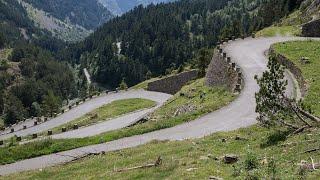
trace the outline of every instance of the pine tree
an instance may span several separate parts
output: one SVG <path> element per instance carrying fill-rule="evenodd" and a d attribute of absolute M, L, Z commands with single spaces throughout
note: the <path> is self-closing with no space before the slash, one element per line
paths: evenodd
<path fill-rule="evenodd" d="M 312 120 L 312 121 L 318 124 L 320 123 L 320 119 L 310 113 L 305 111 L 296 103 L 295 99 L 291 99 L 285 95 L 286 86 L 288 84 L 284 74 L 284 67 L 280 65 L 280 64 L 275 57 L 270 57 L 268 64 L 268 70 L 264 72 L 261 78 L 255 77 L 259 86 L 260 86 L 260 90 L 255 94 L 256 102 L 256 112 L 259 113 L 257 120 L 268 127 L 278 125 L 288 127 L 299 131 L 312 126 L 313 125 L 306 120 Z"/>
<path fill-rule="evenodd" d="M 207 49 L 201 49 L 199 53 L 199 56 L 197 60 L 197 67 L 199 71 L 198 74 L 199 77 L 204 77 L 206 73 L 206 69 L 208 65 L 210 62 L 210 54 Z"/>
<path fill-rule="evenodd" d="M 288 110 L 283 106 L 283 102 L 285 98 L 285 93 L 287 82 L 284 78 L 284 69 L 277 61 L 276 57 L 270 57 L 268 64 L 268 70 L 264 72 L 261 78 L 255 77 L 260 88 L 259 92 L 255 93 L 256 103 L 256 112 L 260 114 L 257 119 L 263 124 L 268 126 L 277 124 L 280 121 L 284 121 L 282 115 Z"/>
<path fill-rule="evenodd" d="M 21 101 L 15 96 L 11 94 L 10 93 L 6 99 L 6 101 L 4 109 L 5 118 L 4 121 L 6 125 L 10 125 L 18 122 L 23 120 L 27 113 Z"/>
<path fill-rule="evenodd" d="M 3 35 L 0 31 L 0 48 L 3 48 L 5 44 L 5 40 Z"/>
<path fill-rule="evenodd" d="M 120 90 L 127 90 L 128 88 L 128 87 L 125 81 L 125 78 L 123 78 L 119 86 Z"/>
<path fill-rule="evenodd" d="M 61 102 L 60 101 L 59 97 L 55 96 L 53 92 L 50 90 L 49 90 L 47 95 L 44 96 L 42 104 L 43 104 L 42 107 L 43 105 L 44 114 L 48 115 L 53 116 L 53 114 L 58 112 L 60 107 Z"/>

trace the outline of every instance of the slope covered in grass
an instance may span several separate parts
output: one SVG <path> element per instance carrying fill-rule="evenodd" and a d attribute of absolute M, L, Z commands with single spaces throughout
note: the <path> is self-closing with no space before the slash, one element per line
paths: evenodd
<path fill-rule="evenodd" d="M 135 98 L 133 99 L 127 99 L 114 101 L 109 104 L 103 106 L 89 113 L 66 124 L 60 126 L 53 129 L 53 133 L 56 134 L 56 133 L 60 133 L 62 127 L 66 127 L 67 131 L 72 129 L 74 124 L 76 124 L 80 127 L 85 126 L 89 126 L 96 123 L 109 120 L 122 115 L 147 108 L 151 108 L 157 104 L 153 101 L 145 99 Z"/>
<path fill-rule="evenodd" d="M 286 132 L 272 132 L 264 128 L 254 126 L 249 128 L 226 133 L 217 133 L 211 136 L 197 140 L 190 140 L 178 142 L 154 142 L 140 147 L 113 152 L 106 155 L 93 156 L 62 166 L 55 167 L 13 175 L 2 178 L 15 179 L 102 179 L 107 177 L 111 179 L 207 179 L 211 176 L 221 177 L 225 179 L 235 179 L 256 178 L 258 179 L 274 177 L 281 179 L 297 179 L 305 177 L 309 179 L 315 179 L 320 175 L 318 171 L 308 173 L 299 169 L 298 163 L 302 160 L 310 161 L 310 156 L 317 162 L 320 158 L 320 154 L 316 152 L 310 153 L 302 153 L 305 151 L 319 146 L 320 131 L 318 130 L 291 137 L 287 139 L 284 136 Z M 115 172 L 114 170 L 128 167 L 132 167 L 154 162 L 160 155 L 163 160 L 161 166 L 146 169 L 134 170 L 123 172 Z M 240 159 L 235 165 L 223 163 L 220 158 L 226 154 L 236 154 Z M 238 136 L 244 140 L 234 140 Z M 221 140 L 226 138 L 226 143 Z M 306 139 L 309 143 L 305 144 Z"/>
<path fill-rule="evenodd" d="M 98 144 L 122 138 L 146 133 L 175 126 L 195 119 L 205 114 L 221 108 L 231 102 L 236 96 L 224 89 L 219 87 L 206 87 L 204 84 L 204 79 L 200 79 L 186 86 L 178 93 L 167 102 L 164 106 L 157 110 L 152 114 L 147 122 L 130 127 L 104 133 L 96 136 L 78 139 L 64 139 L 58 140 L 46 139 L 41 141 L 33 142 L 27 144 L 19 145 L 13 142 L 9 146 L 0 148 L 0 164 L 5 164 L 20 160 L 67 150 L 94 144 Z"/>
<path fill-rule="evenodd" d="M 284 55 L 290 59 L 298 68 L 302 70 L 302 73 L 306 81 L 309 88 L 304 100 L 304 104 L 313 111 L 316 115 L 320 116 L 320 50 L 319 52 L 320 46 L 320 41 L 295 41 L 293 42 L 288 42 L 275 44 L 274 47 L 277 52 Z M 310 63 L 306 64 L 300 62 L 301 57 L 306 57 L 310 59 Z"/>

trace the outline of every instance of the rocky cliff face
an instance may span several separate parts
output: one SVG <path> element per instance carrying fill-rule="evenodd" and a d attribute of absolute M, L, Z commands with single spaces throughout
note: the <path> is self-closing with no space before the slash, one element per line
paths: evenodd
<path fill-rule="evenodd" d="M 312 19 L 309 20 L 313 20 L 318 19 L 320 18 L 320 0 L 304 0 L 302 4 L 301 3 L 301 7 L 300 10 L 305 14 L 303 15 Z"/>

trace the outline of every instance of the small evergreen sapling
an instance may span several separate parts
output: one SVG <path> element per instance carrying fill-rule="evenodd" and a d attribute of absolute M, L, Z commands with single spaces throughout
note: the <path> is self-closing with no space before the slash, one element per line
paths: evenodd
<path fill-rule="evenodd" d="M 285 95 L 286 87 L 288 83 L 285 79 L 284 71 L 284 67 L 280 65 L 275 57 L 270 57 L 268 64 L 268 70 L 263 73 L 262 77 L 258 78 L 256 75 L 255 78 L 259 86 L 260 86 L 260 90 L 255 94 L 256 102 L 256 112 L 260 114 L 256 119 L 264 125 L 269 127 L 277 125 L 284 126 L 297 130 L 294 132 L 300 132 L 307 128 L 312 126 L 305 118 L 317 123 L 320 122 L 319 118 L 301 109 L 294 99 L 290 99 Z"/>

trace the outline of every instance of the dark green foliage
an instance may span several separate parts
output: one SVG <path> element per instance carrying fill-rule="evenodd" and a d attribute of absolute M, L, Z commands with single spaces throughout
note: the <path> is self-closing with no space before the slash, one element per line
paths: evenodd
<path fill-rule="evenodd" d="M 212 53 L 207 49 L 201 49 L 197 57 L 197 61 L 196 63 L 197 67 L 199 70 L 199 77 L 204 77 L 206 73 L 206 69 L 208 66 L 210 62 Z"/>
<path fill-rule="evenodd" d="M 26 111 L 22 103 L 18 98 L 11 94 L 10 94 L 6 97 L 6 101 L 4 111 L 5 117 L 5 121 L 4 121 L 6 125 L 8 125 L 16 123 L 22 120 L 26 115 Z"/>
<path fill-rule="evenodd" d="M 1 89 L 0 94 L 0 114 L 2 114 L 4 109 L 4 93 Z"/>
<path fill-rule="evenodd" d="M 248 171 L 252 170 L 256 168 L 258 168 L 259 164 L 258 157 L 257 155 L 250 151 L 247 154 L 246 158 L 244 162 L 245 169 Z"/>
<path fill-rule="evenodd" d="M 309 121 L 318 122 L 319 118 L 302 109 L 298 102 L 293 98 L 289 97 L 285 94 L 287 82 L 284 75 L 284 68 L 277 60 L 277 58 L 273 56 L 269 58 L 268 66 L 268 70 L 263 73 L 262 77 L 258 78 L 256 75 L 255 79 L 260 87 L 259 91 L 255 94 L 256 102 L 256 112 L 260 114 L 256 119 L 264 125 L 269 127 L 278 125 L 286 127 L 300 131 L 313 126 Z"/>
<path fill-rule="evenodd" d="M 16 78 L 16 74 L 12 75 L 12 76 L 5 72 L 0 72 L 0 77 L 1 81 L 0 88 L 8 93 L 10 97 L 15 102 L 5 101 L 5 109 L 4 113 L 6 116 L 6 120 L 7 124 L 13 123 L 20 120 L 24 117 L 46 115 L 51 115 L 59 110 L 63 99 L 65 100 L 73 98 L 77 96 L 76 85 L 73 74 L 67 65 L 55 60 L 51 52 L 34 45 L 22 43 L 15 48 L 14 49 L 10 58 L 13 61 L 20 62 L 19 67 L 21 71 L 21 74 L 24 79 L 20 81 Z M 16 109 L 11 107 L 13 106 L 7 103 L 13 103 L 18 104 Z M 20 113 L 21 109 L 23 109 L 24 113 Z M 13 83 L 13 80 L 20 83 Z M 6 95 L 3 96 L 7 99 Z"/>
<path fill-rule="evenodd" d="M 51 91 L 49 91 L 47 95 L 44 96 L 42 104 L 43 106 L 43 110 L 45 115 L 49 116 L 53 116 L 54 113 L 58 113 L 60 107 L 61 101 L 59 98 L 60 97 L 55 96 L 53 92 Z"/>
<path fill-rule="evenodd" d="M 280 142 L 281 142 L 285 141 L 290 133 L 290 131 L 282 131 L 278 130 L 273 132 L 272 132 L 266 137 L 266 141 L 261 143 L 261 148 L 265 148 L 271 146 L 276 145 Z"/>
<path fill-rule="evenodd" d="M 63 21 L 67 18 L 72 24 L 77 24 L 86 28 L 87 29 L 94 29 L 98 27 L 104 23 L 108 20 L 113 16 L 108 10 L 95 0 L 23 0 L 31 4 L 35 7 L 49 13 L 55 17 Z"/>
<path fill-rule="evenodd" d="M 270 57 L 268 64 L 268 70 L 264 72 L 261 78 L 255 77 L 260 88 L 259 92 L 257 92 L 255 96 L 256 100 L 256 112 L 259 113 L 258 121 L 267 126 L 274 125 L 281 123 L 286 115 L 288 110 L 286 106 L 284 106 L 284 102 L 286 98 L 285 93 L 287 82 L 284 78 L 284 67 L 280 65 L 280 64 L 275 57 Z"/>
<path fill-rule="evenodd" d="M 39 103 L 37 102 L 33 102 L 31 106 L 30 113 L 31 116 L 38 117 L 41 115 L 42 115 L 42 109 Z"/>
<path fill-rule="evenodd" d="M 123 78 L 119 86 L 120 89 L 123 90 L 127 90 L 128 88 L 128 87 L 126 83 L 124 78 Z"/>
<path fill-rule="evenodd" d="M 5 43 L 5 39 L 4 35 L 0 32 L 0 49 L 4 47 Z"/>
<path fill-rule="evenodd" d="M 100 28 L 83 42 L 70 46 L 69 49 L 62 53 L 62 57 L 73 62 L 85 62 L 85 66 L 89 67 L 94 79 L 99 82 L 116 88 L 124 76 L 129 86 L 133 85 L 141 81 L 145 80 L 146 75 L 149 71 L 155 76 L 163 75 L 174 69 L 178 69 L 182 65 L 188 64 L 196 55 L 199 50 L 204 47 L 213 47 L 220 38 L 230 37 L 233 35 L 237 36 L 249 34 L 266 26 L 284 16 L 289 12 L 285 5 L 289 0 L 282 0 L 277 11 L 273 6 L 279 6 L 273 0 L 262 1 L 256 0 L 214 0 L 186 0 L 168 4 L 150 5 L 147 7 L 140 6 L 120 17 L 114 18 Z M 117 43 L 121 42 L 121 50 L 120 55 L 118 52 Z"/>

